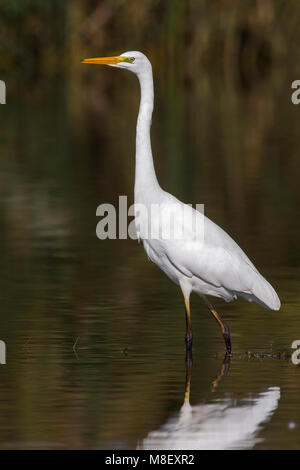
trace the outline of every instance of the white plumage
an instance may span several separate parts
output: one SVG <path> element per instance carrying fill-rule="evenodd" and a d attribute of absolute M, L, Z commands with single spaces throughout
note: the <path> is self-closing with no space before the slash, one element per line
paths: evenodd
<path fill-rule="evenodd" d="M 164 271 L 173 281 L 181 286 L 186 297 L 193 291 L 201 295 L 210 295 L 222 298 L 228 302 L 239 296 L 258 303 L 265 307 L 276 310 L 280 309 L 280 301 L 274 289 L 269 283 L 258 271 L 243 251 L 227 233 L 208 218 L 194 209 L 190 209 L 194 212 L 196 218 L 200 218 L 204 221 L 198 225 L 203 228 L 204 238 L 194 239 L 192 231 L 185 230 L 186 234 L 185 239 L 153 239 L 149 237 L 148 220 L 145 220 L 145 236 L 142 228 L 138 226 L 138 236 L 142 241 L 148 257 Z M 160 188 L 160 199 L 162 205 L 169 205 L 172 216 L 165 218 L 163 213 L 155 214 L 161 232 L 168 233 L 168 227 L 164 230 L 164 223 L 168 223 L 170 219 L 182 221 L 183 203 Z M 147 193 L 142 199 L 144 205 L 152 204 L 147 199 L 152 197 Z M 141 198 L 136 194 L 136 202 L 141 204 Z M 152 216 L 151 224 L 155 223 Z M 142 223 L 139 217 L 137 219 Z"/>

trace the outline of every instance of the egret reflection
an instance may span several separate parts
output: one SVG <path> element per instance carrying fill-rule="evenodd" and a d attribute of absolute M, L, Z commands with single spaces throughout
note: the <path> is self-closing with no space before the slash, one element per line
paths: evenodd
<path fill-rule="evenodd" d="M 178 414 L 169 419 L 160 429 L 150 432 L 144 440 L 139 444 L 138 448 L 155 450 L 164 449 L 216 450 L 239 449 L 251 449 L 260 439 L 256 436 L 262 428 L 263 423 L 270 419 L 277 408 L 280 397 L 280 387 L 270 387 L 265 391 L 260 393 L 255 397 L 248 397 L 238 401 L 231 398 L 218 399 L 210 403 L 204 403 L 193 406 L 190 403 L 191 371 L 191 363 L 187 363 L 187 375 L 184 402 Z M 220 373 L 212 385 L 214 389 L 222 377 L 228 372 L 229 364 L 228 359 L 223 362 Z"/>

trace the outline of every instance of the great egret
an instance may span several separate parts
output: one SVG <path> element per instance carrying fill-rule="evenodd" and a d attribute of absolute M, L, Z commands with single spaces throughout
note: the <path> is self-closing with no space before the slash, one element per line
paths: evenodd
<path fill-rule="evenodd" d="M 273 310 L 280 310 L 280 301 L 274 289 L 258 271 L 246 255 L 230 236 L 216 224 L 196 210 L 192 209 L 193 217 L 198 221 L 203 222 L 203 239 L 194 236 L 191 218 L 186 222 L 181 215 L 188 206 L 161 188 L 157 180 L 154 167 L 151 147 L 150 132 L 154 99 L 153 77 L 151 63 L 143 53 L 136 51 L 124 52 L 119 56 L 83 59 L 82 63 L 97 64 L 104 64 L 119 68 L 128 70 L 136 74 L 139 80 L 141 96 L 136 132 L 136 159 L 134 197 L 135 204 L 149 209 L 148 216 L 151 212 L 151 206 L 155 205 L 161 208 L 158 213 L 151 215 L 150 223 L 157 226 L 160 231 L 164 232 L 166 223 L 165 211 L 171 213 L 175 224 L 184 230 L 185 237 L 178 239 L 153 238 L 148 236 L 148 220 L 140 216 L 137 231 L 138 238 L 142 241 L 148 257 L 164 271 L 171 280 L 181 287 L 184 298 L 186 314 L 186 346 L 188 353 L 192 348 L 192 335 L 190 305 L 190 294 L 194 291 L 201 296 L 221 328 L 226 347 L 226 354 L 231 354 L 231 342 L 229 328 L 222 320 L 214 308 L 206 298 L 206 295 L 222 298 L 226 301 L 230 301 L 240 296 Z"/>

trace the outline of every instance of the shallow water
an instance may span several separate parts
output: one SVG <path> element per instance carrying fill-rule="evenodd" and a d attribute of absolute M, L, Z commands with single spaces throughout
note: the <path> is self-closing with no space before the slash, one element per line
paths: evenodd
<path fill-rule="evenodd" d="M 283 304 L 280 312 L 271 312 L 241 300 L 231 304 L 218 301 L 213 303 L 231 328 L 234 354 L 229 364 L 223 365 L 224 344 L 218 326 L 198 297 L 192 297 L 192 316 L 194 336 L 193 363 L 186 380 L 184 341 L 185 320 L 182 297 L 178 289 L 147 259 L 142 247 L 132 240 L 99 241 L 96 237 L 96 207 L 104 202 L 117 204 L 119 195 L 128 194 L 129 205 L 133 199 L 134 139 L 138 87 L 134 77 L 111 70 L 83 71 L 77 75 L 48 84 L 41 80 L 29 94 L 21 83 L 11 95 L 11 104 L 1 108 L 0 213 L 1 260 L 0 275 L 1 316 L 1 338 L 7 344 L 7 364 L 0 367 L 0 448 L 100 448 L 115 449 L 154 448 L 298 448 L 300 440 L 300 369 L 287 357 L 275 357 L 278 352 L 287 351 L 290 355 L 292 341 L 300 338 L 299 304 L 300 255 L 297 242 L 300 229 L 298 202 L 299 198 L 298 117 L 280 75 L 246 90 L 203 79 L 191 84 L 169 82 L 162 71 L 157 73 L 156 102 L 152 137 L 157 170 L 162 186 L 189 203 L 205 203 L 205 212 L 231 234 L 278 291 Z"/>

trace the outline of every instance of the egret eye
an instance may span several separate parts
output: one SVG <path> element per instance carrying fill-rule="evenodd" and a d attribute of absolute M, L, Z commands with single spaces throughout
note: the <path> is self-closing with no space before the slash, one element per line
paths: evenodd
<path fill-rule="evenodd" d="M 127 57 L 124 61 L 124 62 L 133 63 L 135 60 L 135 58 L 133 57 Z"/>

